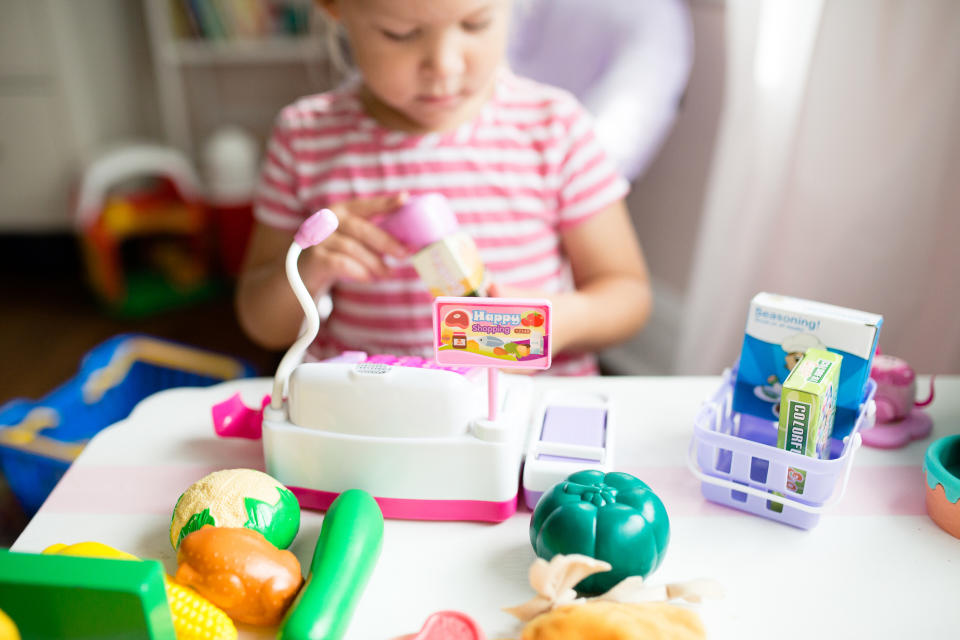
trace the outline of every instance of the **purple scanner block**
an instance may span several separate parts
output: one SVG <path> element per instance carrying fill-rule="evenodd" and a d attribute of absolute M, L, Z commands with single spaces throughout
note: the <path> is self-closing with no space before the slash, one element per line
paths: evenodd
<path fill-rule="evenodd" d="M 553 406 L 546 409 L 540 437 L 540 442 L 560 443 L 595 448 L 599 451 L 596 457 L 577 457 L 546 454 L 542 453 L 537 456 L 538 460 L 570 461 L 575 462 L 601 462 L 606 430 L 606 410 L 602 408 Z"/>
<path fill-rule="evenodd" d="M 538 439 L 532 443 L 526 459 L 523 479 L 524 497 L 527 505 L 532 508 L 544 492 L 573 473 L 583 469 L 603 467 L 607 460 L 607 426 L 608 412 L 605 407 L 591 406 L 571 406 L 551 405 L 546 407 Z"/>

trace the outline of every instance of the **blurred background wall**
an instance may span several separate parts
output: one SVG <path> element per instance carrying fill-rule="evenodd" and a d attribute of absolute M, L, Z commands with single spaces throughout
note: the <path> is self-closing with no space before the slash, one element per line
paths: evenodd
<path fill-rule="evenodd" d="M 673 126 L 655 160 L 635 182 L 628 203 L 651 268 L 657 305 L 649 326 L 631 342 L 603 354 L 608 369 L 620 373 L 715 373 L 736 358 L 749 298 L 760 289 L 796 295 L 885 314 L 881 348 L 909 360 L 919 371 L 960 373 L 960 267 L 954 247 L 960 239 L 959 113 L 960 53 L 960 4 L 952 0 L 821 0 L 689 0 L 695 47 L 690 77 Z M 200 166 L 203 142 L 222 124 L 240 125 L 261 142 L 277 110 L 296 96 L 328 88 L 332 75 L 323 47 L 313 39 L 246 43 L 184 40 L 165 0 L 0 0 L 0 236 L 19 238 L 71 232 L 71 196 L 83 165 L 106 146 L 131 138 L 167 142 L 185 150 Z"/>

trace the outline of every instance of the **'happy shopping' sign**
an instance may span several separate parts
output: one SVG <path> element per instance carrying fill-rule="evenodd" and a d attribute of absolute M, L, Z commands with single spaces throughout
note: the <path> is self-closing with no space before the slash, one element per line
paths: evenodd
<path fill-rule="evenodd" d="M 551 362 L 551 303 L 544 299 L 456 297 L 438 297 L 434 302 L 433 322 L 436 360 L 441 364 L 530 369 L 548 369 Z"/>

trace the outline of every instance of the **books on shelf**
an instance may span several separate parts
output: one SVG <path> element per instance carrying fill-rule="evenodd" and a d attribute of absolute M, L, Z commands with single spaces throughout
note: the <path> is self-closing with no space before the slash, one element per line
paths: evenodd
<path fill-rule="evenodd" d="M 170 0 L 174 28 L 179 38 L 214 40 L 240 40 L 304 36 L 308 34 L 312 2 L 308 0 Z"/>

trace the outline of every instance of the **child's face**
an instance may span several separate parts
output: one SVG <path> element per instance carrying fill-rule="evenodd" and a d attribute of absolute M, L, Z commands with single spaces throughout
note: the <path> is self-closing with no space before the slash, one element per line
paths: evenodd
<path fill-rule="evenodd" d="M 477 114 L 492 91 L 497 69 L 503 59 L 508 31 L 510 0 L 325 0 L 326 10 L 341 21 L 348 35 L 355 63 L 362 74 L 367 91 L 366 106 L 374 117 L 387 127 L 424 131 L 433 131 L 453 128 Z"/>

